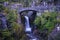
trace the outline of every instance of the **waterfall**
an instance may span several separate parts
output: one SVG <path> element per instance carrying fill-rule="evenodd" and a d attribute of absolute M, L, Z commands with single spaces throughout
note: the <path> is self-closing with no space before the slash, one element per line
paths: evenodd
<path fill-rule="evenodd" d="M 32 32 L 29 21 L 29 17 L 28 16 L 24 16 L 25 18 L 25 30 L 26 34 L 30 39 L 28 40 L 39 40 L 37 38 Z"/>
<path fill-rule="evenodd" d="M 29 25 L 29 20 L 28 16 L 25 16 L 26 21 L 25 22 L 25 31 L 27 32 L 31 32 L 30 23 Z"/>

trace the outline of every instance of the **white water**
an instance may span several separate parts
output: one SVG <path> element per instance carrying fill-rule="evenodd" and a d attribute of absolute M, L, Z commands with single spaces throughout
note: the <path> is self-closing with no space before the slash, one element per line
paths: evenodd
<path fill-rule="evenodd" d="M 27 32 L 26 35 L 30 37 L 30 40 L 39 40 L 34 36 L 36 35 L 33 35 L 29 22 L 29 17 L 28 16 L 24 16 L 25 18 L 25 32 Z"/>
<path fill-rule="evenodd" d="M 29 20 L 28 16 L 25 16 L 26 21 L 25 22 L 25 31 L 27 32 L 31 32 L 30 23 L 29 25 Z"/>

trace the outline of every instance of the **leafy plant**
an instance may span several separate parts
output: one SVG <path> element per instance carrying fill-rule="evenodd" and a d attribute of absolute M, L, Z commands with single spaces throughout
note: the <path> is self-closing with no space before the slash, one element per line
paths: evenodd
<path fill-rule="evenodd" d="M 57 18 L 56 20 L 57 14 L 56 12 L 46 12 L 40 16 L 37 16 L 34 22 L 37 26 L 39 28 L 37 29 L 44 30 L 45 28 L 48 29 L 48 33 L 50 33 L 55 26 L 56 22 L 57 24 Z"/>
<path fill-rule="evenodd" d="M 5 10 L 5 8 L 1 3 L 0 5 L 0 12 L 4 10 Z"/>

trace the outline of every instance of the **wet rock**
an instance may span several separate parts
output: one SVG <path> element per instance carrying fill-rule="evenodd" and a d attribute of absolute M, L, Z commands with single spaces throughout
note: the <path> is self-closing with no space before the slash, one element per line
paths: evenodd
<path fill-rule="evenodd" d="M 6 29 L 7 27 L 6 23 L 6 19 L 5 15 L 1 14 L 0 15 L 0 24 L 1 28 L 0 26 L 1 29 Z"/>

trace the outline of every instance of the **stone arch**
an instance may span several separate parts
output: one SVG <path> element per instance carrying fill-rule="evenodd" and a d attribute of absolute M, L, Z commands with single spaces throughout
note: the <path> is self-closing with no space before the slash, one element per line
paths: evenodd
<path fill-rule="evenodd" d="M 23 13 L 24 12 L 30 11 L 35 12 L 39 12 L 37 10 L 29 9 L 24 9 L 20 11 L 19 14 Z"/>
<path fill-rule="evenodd" d="M 30 18 L 30 22 L 33 22 L 35 18 L 36 14 L 38 11 L 35 9 L 31 8 L 28 8 L 20 10 L 19 15 L 20 13 L 21 20 L 24 25 L 24 21 L 23 23 L 24 19 L 24 16 L 23 19 L 21 14 L 24 12 L 27 12 L 32 11 L 33 12 L 31 17 Z"/>

